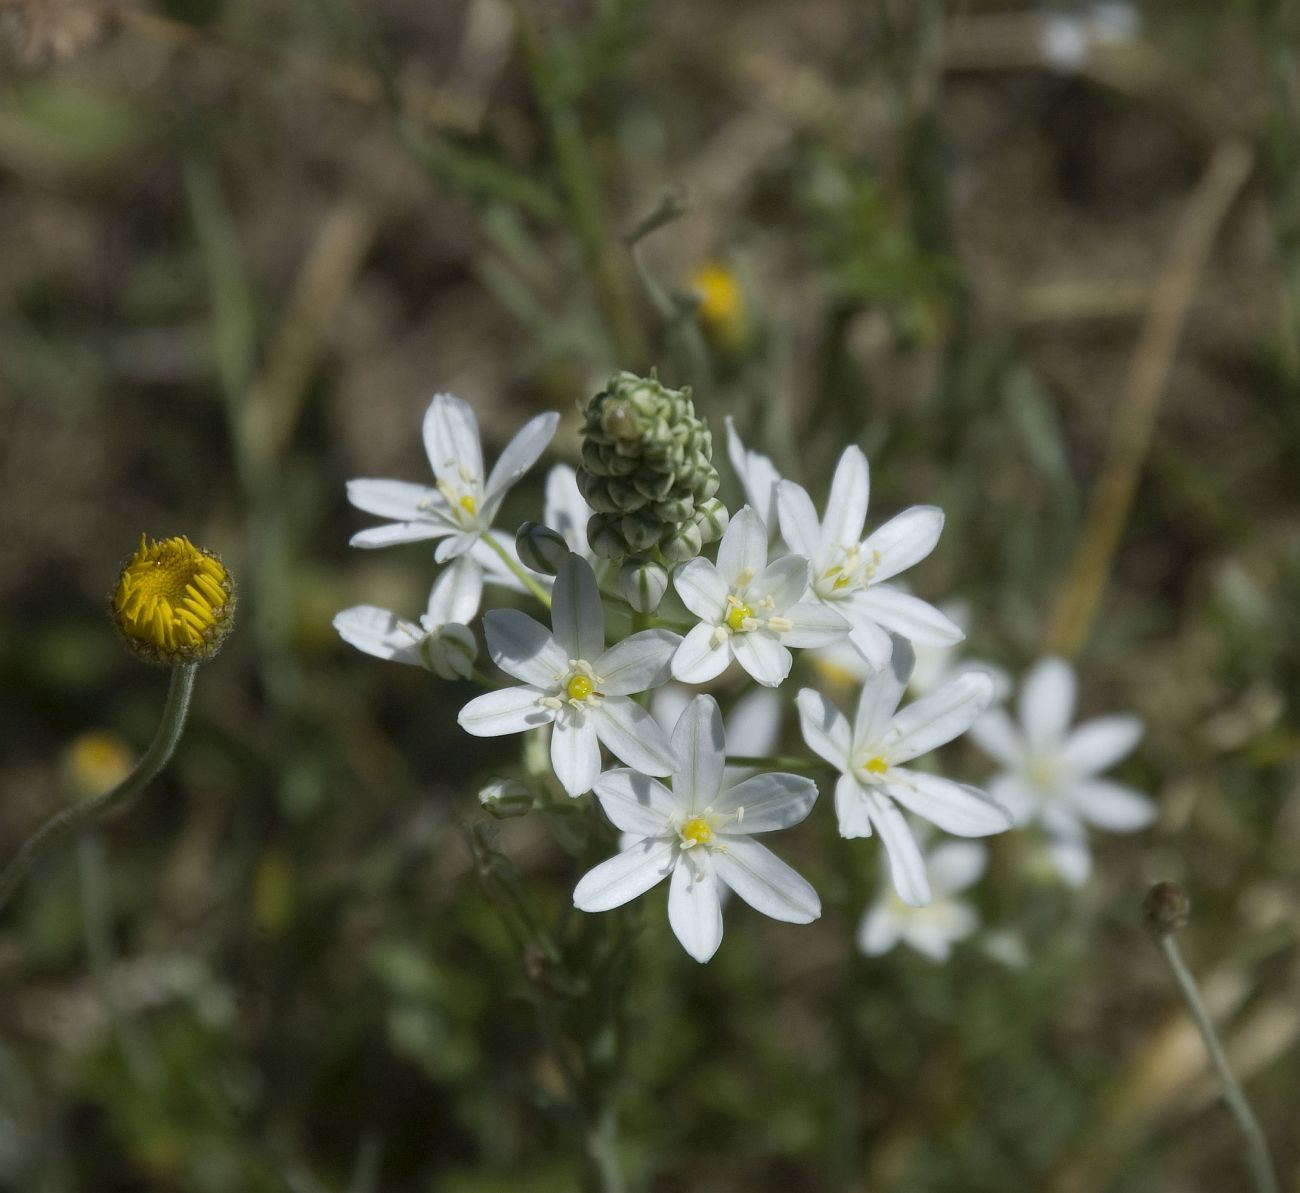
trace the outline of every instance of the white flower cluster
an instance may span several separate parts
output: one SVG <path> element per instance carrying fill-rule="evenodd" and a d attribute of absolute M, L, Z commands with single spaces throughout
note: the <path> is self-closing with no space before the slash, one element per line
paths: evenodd
<path fill-rule="evenodd" d="M 477 420 L 465 401 L 439 393 L 424 416 L 424 444 L 436 481 L 431 487 L 390 480 L 355 480 L 347 488 L 353 505 L 390 521 L 353 537 L 361 548 L 439 539 L 434 558 L 444 564 L 419 624 L 372 605 L 346 609 L 334 621 L 342 638 L 371 655 L 428 668 L 441 677 L 472 679 L 489 689 L 463 706 L 458 722 L 470 735 L 494 737 L 549 727 L 550 768 L 571 798 L 591 792 L 621 837 L 621 850 L 580 879 L 573 894 L 576 907 L 593 913 L 619 906 L 669 877 L 669 924 L 691 957 L 707 962 L 721 942 L 723 887 L 769 917 L 797 924 L 813 921 L 822 909 L 814 888 L 755 838 L 804 820 L 819 795 L 815 782 L 800 775 L 728 764 L 727 729 L 713 696 L 681 694 L 678 685 L 708 684 L 736 665 L 765 690 L 779 689 L 791 675 L 796 649 L 851 662 L 862 686 L 851 719 L 812 686 L 794 695 L 804 742 L 838 777 L 833 798 L 841 837 L 880 836 L 894 890 L 865 916 L 858 939 L 874 954 L 903 939 L 935 958 L 974 929 L 973 912 L 950 898 L 981 871 L 972 853 L 935 848 L 930 873 L 905 812 L 962 838 L 1000 833 L 1040 805 L 1057 854 L 1079 872 L 1080 817 L 1111 827 L 1137 827 L 1140 808 L 1093 775 L 1137 741 L 1128 722 L 1096 723 L 1065 742 L 1060 698 L 1048 713 L 1035 696 L 1023 738 L 999 714 L 987 714 L 998 687 L 988 671 L 931 664 L 932 687 L 900 709 L 917 649 L 935 657 L 964 637 L 955 621 L 891 581 L 934 550 L 944 522 L 939 508 L 915 506 L 865 535 L 870 469 L 860 449 L 848 447 L 835 470 L 825 514 L 820 518 L 809 494 L 744 445 L 728 423 L 729 453 L 749 502 L 731 517 L 712 560 L 700 555 L 674 568 L 671 595 L 655 613 L 633 614 L 612 567 L 593 556 L 586 538 L 589 510 L 567 465 L 557 465 L 547 478 L 543 537 L 523 552 L 492 526 L 507 492 L 535 463 L 555 433 L 557 415 L 534 417 L 510 443 L 485 479 Z M 980 721 L 980 742 L 1009 768 L 990 795 L 911 764 Z M 513 607 L 485 612 L 481 629 L 492 661 L 517 684 L 500 687 L 479 672 L 475 629 L 486 582 L 532 596 L 550 607 L 550 628 Z M 662 727 L 646 707 L 649 692 L 658 710 L 676 702 L 676 718 Z M 899 915 L 929 904 L 932 913 L 909 928 Z M 1052 799 L 1032 785 L 1051 768 Z M 511 807 L 527 800 L 510 780 Z M 623 765 L 607 769 L 602 749 Z M 1086 803 L 1101 792 L 1103 811 Z"/>

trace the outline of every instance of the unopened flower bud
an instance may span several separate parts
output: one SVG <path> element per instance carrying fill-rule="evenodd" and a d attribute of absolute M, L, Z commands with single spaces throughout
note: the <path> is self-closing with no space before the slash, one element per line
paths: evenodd
<path fill-rule="evenodd" d="M 517 817 L 527 814 L 533 808 L 533 797 L 524 783 L 514 779 L 495 779 L 486 784 L 480 791 L 478 796 L 481 806 L 493 816 L 499 819 L 505 819 Z"/>
<path fill-rule="evenodd" d="M 532 570 L 547 575 L 555 575 L 569 552 L 569 548 L 562 535 L 549 527 L 529 520 L 521 526 L 516 535 L 516 549 L 522 563 Z"/>
<path fill-rule="evenodd" d="M 588 539 L 594 552 L 612 560 L 660 551 L 674 562 L 694 557 L 706 540 L 705 525 L 697 525 L 702 507 L 714 497 L 720 482 L 712 461 L 712 440 L 708 428 L 696 414 L 689 389 L 676 391 L 665 388 L 653 375 L 649 379 L 618 372 L 587 406 L 583 435 L 582 464 L 576 476 L 581 493 L 595 513 L 588 523 Z M 711 513 L 703 521 L 710 525 L 715 519 Z"/>
<path fill-rule="evenodd" d="M 1144 923 L 1150 933 L 1157 939 L 1172 935 L 1181 930 L 1188 922 L 1190 910 L 1190 900 L 1184 888 L 1175 882 L 1161 881 L 1152 886 L 1144 900 L 1143 909 Z"/>
<path fill-rule="evenodd" d="M 140 657 L 154 664 L 175 665 L 203 661 L 215 655 L 233 624 L 235 593 L 232 577 L 215 554 L 195 547 L 184 535 L 151 542 L 142 534 L 139 548 L 124 566 L 110 604 L 113 620 L 125 643 Z"/>
<path fill-rule="evenodd" d="M 619 571 L 618 580 L 621 593 L 635 611 L 642 613 L 653 613 L 658 607 L 667 589 L 669 577 L 666 568 L 652 560 L 628 559 Z"/>

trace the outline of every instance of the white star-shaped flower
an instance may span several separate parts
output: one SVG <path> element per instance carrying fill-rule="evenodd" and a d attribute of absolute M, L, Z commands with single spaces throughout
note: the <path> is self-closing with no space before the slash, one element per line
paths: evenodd
<path fill-rule="evenodd" d="M 923 907 L 932 894 L 920 850 L 898 805 L 958 836 L 979 837 L 1010 829 L 1012 817 L 977 788 L 902 766 L 962 734 L 990 704 L 994 682 L 985 674 L 973 672 L 959 676 L 936 691 L 896 712 L 910 669 L 910 652 L 899 642 L 894 651 L 894 661 L 864 683 L 853 724 L 820 693 L 810 688 L 799 691 L 797 703 L 805 743 L 841 773 L 834 795 L 840 834 L 845 838 L 866 837 L 878 830 L 887 852 L 894 886 L 905 903 Z"/>
<path fill-rule="evenodd" d="M 733 658 L 759 683 L 775 687 L 786 679 L 793 661 L 788 647 L 821 647 L 849 633 L 848 623 L 835 612 L 815 602 L 802 600 L 808 588 L 808 562 L 801 556 L 789 555 L 768 564 L 768 534 L 760 517 L 747 506 L 732 519 L 719 545 L 716 566 L 701 556 L 682 564 L 674 571 L 673 582 L 684 605 L 701 620 L 682 641 L 672 661 L 672 675 L 679 681 L 696 684 L 707 682 L 723 672 Z"/>
<path fill-rule="evenodd" d="M 432 587 L 426 609 L 418 625 L 380 607 L 364 605 L 343 610 L 333 618 L 333 626 L 345 641 L 366 653 L 379 658 L 425 667 L 444 679 L 469 678 L 477 655 L 477 644 L 468 624 L 477 614 L 481 598 L 482 571 L 464 556 L 440 574 Z"/>
<path fill-rule="evenodd" d="M 508 444 L 485 479 L 478 423 L 469 404 L 449 394 L 437 394 L 431 402 L 423 421 L 423 441 L 437 484 L 433 487 L 393 480 L 359 479 L 348 482 L 348 498 L 358 509 L 393 521 L 353 535 L 351 546 L 374 547 L 441 538 L 434 556 L 439 563 L 465 554 L 488 532 L 507 492 L 528 471 L 553 437 L 560 416 L 550 412 L 531 419 Z"/>
<path fill-rule="evenodd" d="M 810 559 L 812 595 L 819 601 L 840 613 L 852 624 L 851 640 L 874 669 L 884 667 L 891 655 L 890 631 L 923 646 L 951 645 L 965 637 L 959 627 L 935 608 L 894 585 L 883 583 L 928 556 L 937 542 L 945 520 L 941 510 L 932 506 L 912 506 L 863 539 L 869 496 L 869 465 L 861 450 L 852 445 L 844 450 L 835 471 L 824 520 L 819 520 L 812 500 L 801 486 L 783 479 L 777 487 L 777 506 L 782 536 L 792 551 Z"/>
<path fill-rule="evenodd" d="M 571 553 L 559 568 L 552 592 L 552 632 L 518 610 L 493 610 L 483 616 L 487 643 L 495 664 L 524 685 L 490 692 L 473 700 L 460 711 L 459 725 L 474 736 L 500 736 L 552 723 L 551 756 L 554 771 L 568 794 L 575 797 L 589 790 L 601 770 L 599 745 L 603 743 L 617 758 L 645 774 L 667 775 L 677 763 L 668 739 L 649 713 L 629 697 L 664 682 L 680 636 L 660 628 L 639 632 L 605 650 L 603 609 L 592 567 Z"/>
<path fill-rule="evenodd" d="M 701 695 L 691 701 L 673 729 L 672 744 L 681 763 L 673 774 L 672 788 L 634 771 L 619 769 L 600 775 L 594 790 L 609 820 L 628 837 L 623 851 L 586 873 L 574 891 L 574 906 L 591 913 L 621 906 L 671 875 L 668 908 L 670 926 L 688 953 L 700 962 L 708 961 L 719 947 L 723 933 L 720 888 L 725 885 L 756 910 L 781 921 L 807 924 L 820 916 L 820 900 L 810 884 L 751 835 L 785 828 L 804 820 L 817 797 L 816 785 L 807 778 L 781 773 L 762 773 L 727 789 L 723 787 L 726 744 L 721 713 L 712 697 Z"/>
<path fill-rule="evenodd" d="M 939 845 L 925 857 L 932 891 L 932 900 L 924 908 L 905 904 L 889 884 L 883 885 L 879 897 L 866 911 L 859 925 L 857 937 L 859 948 L 869 956 L 883 955 L 901 942 L 935 961 L 947 960 L 953 944 L 971 936 L 979 926 L 979 916 L 968 903 L 956 897 L 979 879 L 985 868 L 987 855 L 983 846 L 971 841 L 949 841 Z"/>
<path fill-rule="evenodd" d="M 1071 728 L 1077 685 L 1073 668 L 1062 659 L 1050 657 L 1040 660 L 1024 679 L 1018 703 L 1020 727 L 1002 709 L 990 710 L 972 726 L 971 737 L 1006 769 L 989 783 L 990 793 L 1008 808 L 1019 824 L 1038 819 L 1048 835 L 1049 852 L 1063 880 L 1071 886 L 1083 885 L 1092 869 L 1085 824 L 1116 832 L 1130 832 L 1146 827 L 1155 818 L 1155 804 L 1145 795 L 1099 775 L 1131 753 L 1142 736 L 1141 719 L 1130 715 L 1103 716 Z"/>

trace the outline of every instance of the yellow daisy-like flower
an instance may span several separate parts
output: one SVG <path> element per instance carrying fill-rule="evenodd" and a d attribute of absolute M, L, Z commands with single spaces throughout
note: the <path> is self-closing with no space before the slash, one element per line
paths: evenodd
<path fill-rule="evenodd" d="M 152 541 L 142 534 L 139 548 L 124 566 L 112 599 L 112 613 L 115 624 L 130 648 L 148 661 L 169 665 L 201 661 L 213 657 L 232 625 L 235 602 L 234 581 L 217 556 L 196 547 L 184 536 Z"/>
<path fill-rule="evenodd" d="M 63 761 L 63 775 L 71 795 L 77 799 L 93 799 L 114 787 L 130 773 L 135 761 L 133 750 L 125 740 L 115 733 L 103 729 L 87 731 L 76 738 L 66 750 Z"/>
<path fill-rule="evenodd" d="M 711 263 L 702 266 L 694 272 L 690 280 L 691 289 L 698 298 L 697 316 L 708 334 L 727 347 L 737 348 L 745 339 L 746 325 L 743 291 L 735 274 L 722 265 Z"/>

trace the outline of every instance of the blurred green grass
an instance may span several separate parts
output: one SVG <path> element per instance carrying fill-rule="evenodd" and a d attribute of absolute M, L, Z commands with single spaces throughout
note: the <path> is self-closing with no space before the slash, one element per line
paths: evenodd
<path fill-rule="evenodd" d="M 691 383 L 720 443 L 723 414 L 816 494 L 844 442 L 861 442 L 873 462 L 873 520 L 920 500 L 946 509 L 946 535 L 917 578 L 922 595 L 971 603 L 971 653 L 1018 669 L 1038 655 L 1099 474 L 1132 352 L 1174 225 L 1215 146 L 1240 139 L 1259 164 L 1223 224 L 1197 289 L 1102 610 L 1081 658 L 1086 711 L 1136 709 L 1149 735 L 1126 773 L 1162 802 L 1154 830 L 1098 842 L 1098 875 L 1075 897 L 1037 876 L 1026 840 L 1000 841 L 979 898 L 986 923 L 1022 933 L 1030 960 L 1011 969 L 970 948 L 939 969 L 903 953 L 871 961 L 851 953 L 852 926 L 876 885 L 874 852 L 840 846 L 824 819 L 788 848 L 824 893 L 826 916 L 797 934 L 734 908 L 722 952 L 703 970 L 681 956 L 653 897 L 638 920 L 620 1099 L 624 1161 L 638 1188 L 1210 1191 L 1244 1186 L 1237 1139 L 1177 1032 L 1184 1016 L 1136 917 L 1146 883 L 1171 876 L 1194 892 L 1186 948 L 1226 1020 L 1288 1188 L 1300 1179 L 1291 1108 L 1297 1102 L 1300 610 L 1297 97 L 1293 7 L 1144 7 L 1136 40 L 1097 43 L 1073 66 L 1045 57 L 1044 11 L 886 2 L 525 4 L 526 36 L 500 0 L 439 4 L 169 3 L 94 20 L 73 0 L 23 0 L 0 11 L 0 543 L 1 843 L 6 853 L 65 799 L 60 766 L 78 733 L 106 727 L 141 747 L 152 731 L 164 684 L 116 648 L 104 596 L 139 533 L 184 533 L 220 552 L 242 581 L 239 630 L 200 681 L 194 720 L 171 771 L 90 847 L 50 861 L 0 922 L 0 1185 L 25 1190 L 567 1190 L 578 1186 L 558 1077 L 535 1020 L 558 974 L 522 959 L 476 877 L 462 828 L 482 819 L 473 795 L 498 753 L 454 729 L 464 689 L 348 652 L 329 627 L 334 611 L 362 600 L 418 612 L 434 570 L 425 547 L 349 553 L 348 476 L 425 476 L 417 420 L 435 388 L 466 396 L 496 445 L 538 408 L 565 412 L 556 452 L 576 453 L 575 409 L 614 368 L 658 368 L 670 384 Z M 688 312 L 666 321 L 641 289 L 619 240 L 678 182 L 694 188 L 693 210 L 643 243 L 646 270 L 670 292 L 715 260 L 743 282 L 745 337 L 706 345 Z M 610 930 L 563 920 L 578 860 L 535 817 L 492 827 L 543 917 L 573 934 Z M 560 999 L 571 1038 L 598 1022 L 584 991 Z M 537 513 L 541 473 L 511 499 L 502 527 Z M 97 918 L 111 956 L 89 956 Z"/>

